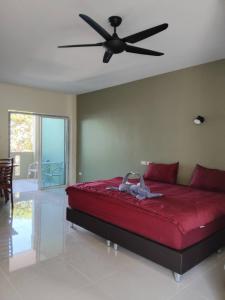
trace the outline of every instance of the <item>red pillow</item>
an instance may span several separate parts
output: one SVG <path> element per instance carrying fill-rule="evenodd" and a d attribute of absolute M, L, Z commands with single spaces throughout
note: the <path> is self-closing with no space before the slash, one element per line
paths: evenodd
<path fill-rule="evenodd" d="M 207 168 L 197 164 L 194 170 L 191 180 L 190 186 L 201 189 L 213 191 L 218 192 L 225 192 L 225 171 L 214 169 Z"/>
<path fill-rule="evenodd" d="M 171 164 L 154 163 L 150 163 L 148 166 L 146 171 L 144 175 L 144 179 L 162 182 L 173 184 L 175 184 L 177 180 L 177 175 L 179 166 L 179 162 Z"/>

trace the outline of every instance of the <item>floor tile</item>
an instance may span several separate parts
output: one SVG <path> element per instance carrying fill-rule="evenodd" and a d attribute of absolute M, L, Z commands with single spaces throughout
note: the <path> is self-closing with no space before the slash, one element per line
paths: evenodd
<path fill-rule="evenodd" d="M 190 286 L 191 289 L 195 291 L 200 295 L 210 300 L 224 300 L 225 298 L 225 276 L 224 265 L 221 260 L 221 264 L 218 263 L 215 267 L 211 269 L 207 272 L 202 274 L 195 283 Z"/>
<path fill-rule="evenodd" d="M 9 204 L 5 205 L 1 200 L 0 215 L 0 300 L 35 300 L 39 299 L 48 300 L 70 299 L 85 300 L 121 300 L 146 300 L 225 300 L 225 250 L 220 254 L 214 254 L 183 275 L 181 283 L 176 283 L 171 271 L 131 252 L 121 247 L 117 251 L 106 246 L 105 240 L 77 226 L 75 230 L 71 228 L 70 223 L 66 221 L 66 213 L 67 199 L 64 189 L 55 190 L 15 193 L 15 207 L 12 219 Z"/>
<path fill-rule="evenodd" d="M 94 244 L 89 241 L 84 242 L 82 240 L 79 242 L 70 241 L 68 245 L 66 242 L 65 250 L 64 259 L 89 278 L 93 281 L 96 282 L 112 274 L 117 272 L 122 269 L 125 264 L 125 260 L 123 260 L 124 257 L 122 253 L 116 253 L 112 248 L 108 248 L 103 240 L 102 241 L 96 240 Z M 69 245 L 69 247 L 66 246 Z"/>
<path fill-rule="evenodd" d="M 66 297 L 75 297 L 78 293 L 79 289 L 86 287 L 91 285 L 91 283 L 86 277 L 76 270 L 71 266 L 61 261 L 61 260 L 54 259 L 52 260 L 46 261 L 27 268 L 21 269 L 17 271 L 11 272 L 6 273 L 4 269 L 4 271 L 9 281 L 21 295 L 22 295 L 23 299 L 47 299 L 62 299 Z"/>
<path fill-rule="evenodd" d="M 134 300 L 132 299 L 146 300 L 144 299 L 164 300 L 176 294 L 178 291 L 183 289 L 182 285 L 178 284 L 171 278 L 164 276 L 163 272 L 157 270 L 151 267 L 150 265 L 146 266 L 142 263 L 138 265 L 135 261 L 135 264 L 131 264 L 122 271 L 107 278 L 99 283 L 103 290 L 114 298 L 119 300 L 125 299 Z"/>
<path fill-rule="evenodd" d="M 36 179 L 32 179 L 28 178 L 30 179 L 19 179 L 13 180 L 13 189 L 14 193 L 22 192 L 26 192 L 37 191 L 38 189 L 38 180 Z"/>
<path fill-rule="evenodd" d="M 113 300 L 113 298 L 109 295 L 108 295 L 99 288 L 100 287 L 95 286 L 91 286 L 84 289 L 80 292 L 78 293 L 77 298 L 80 300 Z"/>
<path fill-rule="evenodd" d="M 0 299 L 3 300 L 22 300 L 22 299 L 16 290 L 12 285 L 4 276 L 2 272 L 0 270 Z"/>
<path fill-rule="evenodd" d="M 194 291 L 190 290 L 190 288 L 185 288 L 185 289 L 180 292 L 179 292 L 173 297 L 168 300 L 209 300 L 209 299 L 204 297 L 204 296 L 199 295 L 199 293 L 197 293 Z"/>

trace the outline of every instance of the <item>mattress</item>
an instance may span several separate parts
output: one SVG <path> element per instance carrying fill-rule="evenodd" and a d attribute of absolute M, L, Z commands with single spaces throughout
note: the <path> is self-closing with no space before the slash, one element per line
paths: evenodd
<path fill-rule="evenodd" d="M 122 180 L 121 176 L 116 178 L 76 184 L 68 187 L 67 190 L 69 206 L 74 209 L 87 213 L 100 219 L 167 246 L 174 249 L 181 250 L 186 248 L 200 241 L 221 229 L 225 227 L 225 193 L 218 193 L 200 190 L 186 186 L 169 184 L 151 181 L 145 181 L 146 185 L 149 186 L 152 192 L 163 193 L 161 198 L 146 199 L 139 201 L 131 195 L 114 190 L 106 189 L 111 186 L 118 187 Z"/>

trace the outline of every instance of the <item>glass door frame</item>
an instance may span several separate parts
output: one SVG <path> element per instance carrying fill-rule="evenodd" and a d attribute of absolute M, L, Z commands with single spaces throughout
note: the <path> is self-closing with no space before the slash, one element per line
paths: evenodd
<path fill-rule="evenodd" d="M 39 132 L 38 137 L 37 137 L 39 145 L 38 146 L 37 156 L 39 164 L 38 165 L 38 190 L 45 190 L 57 188 L 62 188 L 67 186 L 69 181 L 69 174 L 70 152 L 70 122 L 69 117 L 65 116 L 52 115 L 32 112 L 13 110 L 8 110 L 8 154 L 10 158 L 11 150 L 11 123 L 10 125 L 11 118 L 11 114 L 22 114 L 36 116 L 40 118 L 41 120 L 41 117 L 45 117 L 63 119 L 65 120 L 64 132 L 65 136 L 65 183 L 64 185 L 60 185 L 47 187 L 41 187 L 40 180 L 41 182 L 41 167 L 40 165 L 42 157 L 41 152 L 42 146 L 41 141 L 42 143 L 41 132 L 41 123 L 40 121 Z"/>

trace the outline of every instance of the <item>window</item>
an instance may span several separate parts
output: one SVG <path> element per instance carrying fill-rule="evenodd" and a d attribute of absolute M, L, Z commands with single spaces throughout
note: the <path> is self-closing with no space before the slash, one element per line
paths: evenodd
<path fill-rule="evenodd" d="M 11 143 L 10 147 L 11 147 L 10 151 L 15 153 L 20 152 L 18 153 L 25 152 L 34 152 L 35 145 L 34 140 L 34 133 L 35 123 L 34 125 L 35 120 L 34 116 L 26 114 L 13 113 L 12 112 L 10 121 L 11 135 Z"/>

